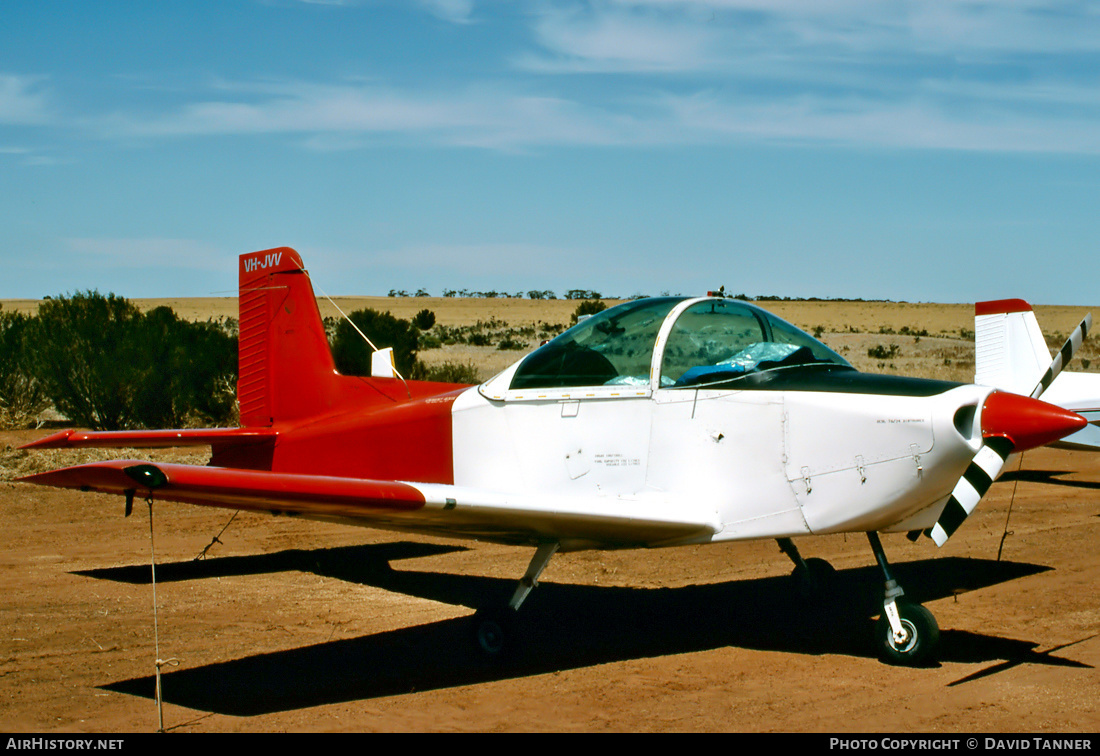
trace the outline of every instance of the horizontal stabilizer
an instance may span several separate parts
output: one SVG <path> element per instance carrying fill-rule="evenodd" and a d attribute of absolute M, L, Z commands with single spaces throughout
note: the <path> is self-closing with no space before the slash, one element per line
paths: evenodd
<path fill-rule="evenodd" d="M 275 438 L 277 432 L 267 427 L 234 428 L 104 431 L 80 431 L 72 429 L 65 430 L 18 447 L 22 449 L 37 448 L 157 448 L 232 444 L 237 445 L 267 441 Z"/>

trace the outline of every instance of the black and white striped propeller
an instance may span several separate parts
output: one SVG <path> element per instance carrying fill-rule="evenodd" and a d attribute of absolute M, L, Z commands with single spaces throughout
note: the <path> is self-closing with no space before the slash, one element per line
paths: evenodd
<path fill-rule="evenodd" d="M 974 510 L 981 499 L 1000 474 L 1010 454 L 1050 443 L 1084 427 L 1088 421 L 1075 413 L 1037 399 L 1048 388 L 1084 341 L 1093 322 L 1089 313 L 1074 331 L 1055 357 L 1042 379 L 1028 397 L 996 391 L 988 396 L 981 410 L 981 426 L 983 443 L 953 490 L 936 524 L 925 532 L 941 547 Z"/>
<path fill-rule="evenodd" d="M 1056 355 L 1052 363 L 1040 381 L 1029 395 L 1033 398 L 1039 398 L 1046 390 L 1073 356 L 1083 343 L 1092 327 L 1092 316 L 1089 312 L 1073 332 Z"/>

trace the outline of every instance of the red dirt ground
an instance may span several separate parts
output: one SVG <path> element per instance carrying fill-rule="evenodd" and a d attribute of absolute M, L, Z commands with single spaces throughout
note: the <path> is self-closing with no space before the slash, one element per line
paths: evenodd
<path fill-rule="evenodd" d="M 1096 589 L 1100 574 L 1100 455 L 1043 449 L 1026 453 L 1021 472 L 1005 475 L 945 548 L 893 534 L 882 539 L 907 593 L 935 613 L 943 633 L 937 663 L 924 668 L 897 668 L 879 662 L 870 641 L 872 619 L 881 608 L 881 579 L 865 537 L 856 535 L 798 539 L 803 556 L 827 558 L 839 571 L 836 599 L 817 603 L 800 600 L 786 559 L 772 541 L 650 551 L 592 552 L 557 555 L 524 608 L 524 645 L 502 663 L 485 663 L 470 649 L 468 616 L 486 598 L 509 595 L 531 556 L 528 550 L 434 539 L 241 513 L 200 561 L 194 559 L 226 525 L 231 512 L 169 504 L 154 507 L 159 645 L 163 668 L 164 727 L 171 731 L 721 731 L 958 733 L 979 732 L 1096 732 L 1100 723 L 1100 617 Z M 120 498 L 34 487 L 9 480 L 45 465 L 13 447 L 44 434 L 27 431 L 0 433 L 5 478 L 0 484 L 0 526 L 8 541 L 0 563 L 3 585 L 0 729 L 7 732 L 148 732 L 158 727 L 153 678 L 155 658 L 149 512 L 141 501 L 127 520 Z"/>

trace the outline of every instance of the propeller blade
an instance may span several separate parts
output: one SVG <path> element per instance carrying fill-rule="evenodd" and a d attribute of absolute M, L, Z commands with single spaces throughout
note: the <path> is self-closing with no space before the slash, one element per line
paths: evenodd
<path fill-rule="evenodd" d="M 1091 329 L 1092 323 L 1092 316 L 1089 312 L 1073 332 L 1059 351 L 1052 363 L 1037 386 L 1033 390 L 1030 395 L 1033 398 L 1039 398 L 1054 380 L 1080 347 Z"/>
<path fill-rule="evenodd" d="M 1012 450 L 1012 443 L 1003 437 L 995 437 L 983 444 L 956 485 L 936 524 L 927 533 L 939 547 L 943 546 L 950 537 L 973 511 L 992 483 L 998 477 Z"/>
<path fill-rule="evenodd" d="M 973 511 L 1002 470 L 1010 454 L 1044 445 L 1083 428 L 1088 423 L 1083 417 L 1067 410 L 1035 399 L 994 390 L 987 398 L 982 408 L 981 423 L 983 443 L 953 490 L 936 524 L 926 532 L 941 547 Z"/>

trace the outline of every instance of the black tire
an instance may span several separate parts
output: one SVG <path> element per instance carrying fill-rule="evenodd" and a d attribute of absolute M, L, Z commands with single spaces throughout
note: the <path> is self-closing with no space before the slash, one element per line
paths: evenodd
<path fill-rule="evenodd" d="M 821 602 L 832 594 L 836 579 L 836 569 L 826 560 L 819 558 L 810 558 L 803 561 L 806 567 L 796 566 L 791 574 L 798 592 L 802 599 L 816 603 Z"/>
<path fill-rule="evenodd" d="M 503 657 L 511 646 L 514 639 L 510 637 L 514 624 L 515 611 L 509 608 L 480 609 L 473 615 L 472 636 L 475 648 L 484 658 L 494 659 Z"/>
<path fill-rule="evenodd" d="M 891 664 L 906 666 L 919 666 L 929 661 L 938 642 L 940 633 L 937 622 L 931 612 L 921 605 L 898 600 L 897 605 L 902 626 L 909 635 L 902 643 L 895 642 L 889 622 L 884 614 L 879 620 L 877 627 L 877 637 L 882 660 Z"/>

